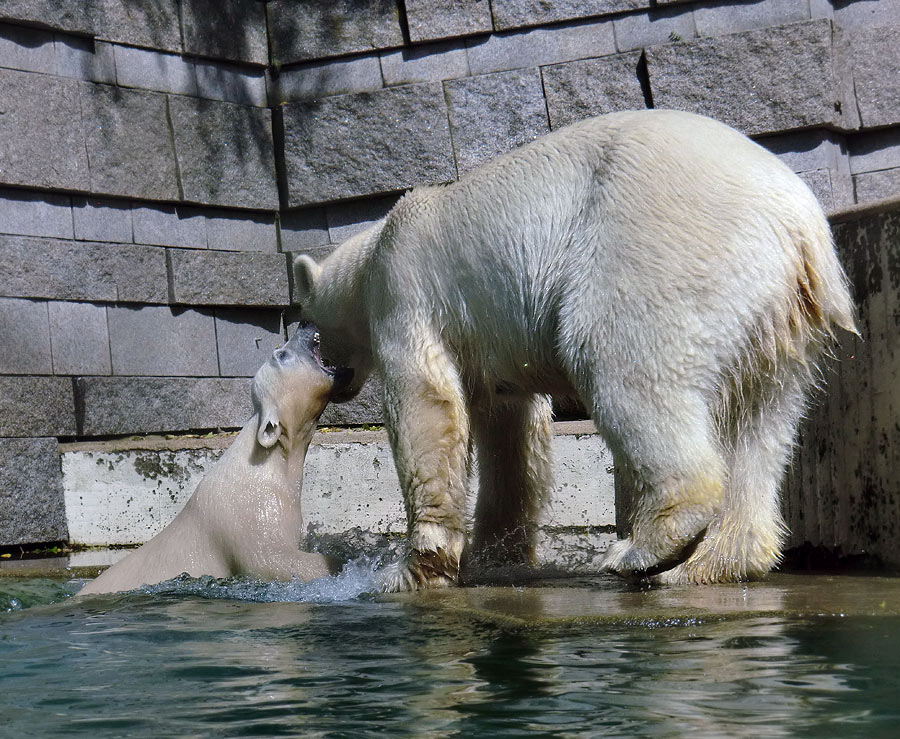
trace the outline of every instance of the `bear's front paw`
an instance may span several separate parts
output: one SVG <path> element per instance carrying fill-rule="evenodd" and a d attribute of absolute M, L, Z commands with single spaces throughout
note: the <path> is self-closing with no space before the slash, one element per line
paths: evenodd
<path fill-rule="evenodd" d="M 662 557 L 636 545 L 630 537 L 613 543 L 607 551 L 600 565 L 601 571 L 614 573 L 624 577 L 648 578 L 657 576 L 680 565 L 688 559 L 706 535 L 705 527 L 685 545 L 668 556 Z"/>
<path fill-rule="evenodd" d="M 436 552 L 413 552 L 408 556 L 386 566 L 376 573 L 378 586 L 381 592 L 397 592 L 433 588 L 450 587 L 457 584 L 459 576 L 459 562 L 448 556 L 440 549 Z"/>

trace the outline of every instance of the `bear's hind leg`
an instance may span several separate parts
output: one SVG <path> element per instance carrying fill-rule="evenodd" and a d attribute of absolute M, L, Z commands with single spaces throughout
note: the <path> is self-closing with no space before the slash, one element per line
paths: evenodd
<path fill-rule="evenodd" d="M 765 574 L 779 561 L 786 530 L 781 513 L 779 492 L 805 402 L 805 381 L 789 376 L 769 385 L 767 398 L 757 398 L 757 404 L 743 411 L 741 417 L 730 420 L 728 460 L 729 472 L 722 513 L 709 527 L 705 537 L 685 562 L 655 577 L 659 583 L 703 583 L 737 581 L 758 578 Z M 746 387 L 742 397 L 754 397 Z"/>
<path fill-rule="evenodd" d="M 595 408 L 595 424 L 603 430 L 616 458 L 626 463 L 635 489 L 631 508 L 630 535 L 612 545 L 604 556 L 601 568 L 625 576 L 643 576 L 674 567 L 689 555 L 721 509 L 725 484 L 725 467 L 710 420 L 710 413 L 700 393 L 685 392 L 662 395 L 646 389 L 630 398 L 628 392 L 622 392 Z"/>
<path fill-rule="evenodd" d="M 541 394 L 523 397 L 494 398 L 472 411 L 472 429 L 478 454 L 479 492 L 476 506 L 472 546 L 466 556 L 466 578 L 479 577 L 485 567 L 534 564 L 538 518 L 548 498 L 552 484 L 552 408 L 550 398 Z"/>

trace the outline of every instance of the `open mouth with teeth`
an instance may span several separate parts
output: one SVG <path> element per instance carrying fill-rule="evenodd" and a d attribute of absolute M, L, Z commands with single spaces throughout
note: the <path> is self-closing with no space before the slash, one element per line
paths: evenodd
<path fill-rule="evenodd" d="M 310 348 L 317 363 L 322 370 L 333 378 L 333 386 L 330 395 L 330 399 L 338 401 L 344 397 L 354 375 L 353 368 L 336 366 L 329 362 L 327 358 L 323 357 L 321 351 L 321 338 L 319 333 L 310 323 L 309 328 L 313 329 L 310 341 Z M 298 330 L 308 327 L 301 326 Z"/>

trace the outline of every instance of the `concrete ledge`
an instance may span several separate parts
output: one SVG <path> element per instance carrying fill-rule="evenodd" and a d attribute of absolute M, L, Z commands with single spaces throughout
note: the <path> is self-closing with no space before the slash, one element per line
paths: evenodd
<path fill-rule="evenodd" d="M 60 445 L 63 486 L 70 543 L 85 546 L 139 545 L 162 529 L 178 513 L 203 476 L 232 441 L 233 433 L 202 438 L 157 436 L 99 442 L 79 442 Z M 303 492 L 305 534 L 318 544 L 352 554 L 362 541 L 377 544 L 404 537 L 407 521 L 386 431 L 343 430 L 316 432 L 307 456 Z M 612 457 L 590 421 L 555 423 L 556 482 L 549 505 L 540 522 L 538 562 L 572 571 L 594 570 L 609 543 L 615 539 Z"/>

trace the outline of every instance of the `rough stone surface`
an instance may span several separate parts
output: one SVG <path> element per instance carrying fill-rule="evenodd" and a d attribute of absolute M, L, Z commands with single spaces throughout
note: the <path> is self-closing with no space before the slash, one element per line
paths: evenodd
<path fill-rule="evenodd" d="M 80 83 L 74 80 L 8 70 L 0 70 L 0 99 L 4 113 L 0 117 L 0 183 L 84 191 L 89 189 L 88 162 L 82 137 L 81 124 Z"/>
<path fill-rule="evenodd" d="M 336 0 L 326 3 L 309 3 L 304 5 L 303 12 L 297 12 L 297 4 L 289 0 L 274 0 L 267 4 L 272 60 L 277 65 L 306 60 L 363 52 L 402 45 L 403 41 L 398 8 L 395 0 Z"/>
<path fill-rule="evenodd" d="M 383 385 L 379 377 L 373 377 L 367 381 L 359 395 L 352 400 L 344 403 L 332 403 L 327 406 L 319 421 L 319 425 L 334 426 L 360 425 L 367 424 L 384 424 L 384 417 L 382 401 L 383 395 Z M 292 334 L 294 329 L 289 329 L 288 333 Z"/>
<path fill-rule="evenodd" d="M 0 233 L 4 233 L 62 238 L 74 238 L 71 202 L 69 196 L 46 193 L 38 194 L 15 190 L 0 190 Z"/>
<path fill-rule="evenodd" d="M 863 127 L 883 126 L 900 123 L 900 47 L 900 16 L 893 25 L 880 27 L 874 31 L 867 29 L 852 33 L 849 38 L 856 98 Z"/>
<path fill-rule="evenodd" d="M 54 41 L 56 57 L 56 75 L 87 81 L 112 84 L 116 83 L 115 52 L 113 44 L 70 36 L 56 35 Z"/>
<path fill-rule="evenodd" d="M 134 241 L 141 244 L 197 248 L 207 248 L 207 219 L 201 212 L 187 206 L 134 206 L 132 210 Z"/>
<path fill-rule="evenodd" d="M 129 204 L 118 201 L 113 201 L 94 198 L 85 198 L 75 197 L 72 202 L 72 210 L 75 238 L 79 240 L 129 243 L 133 241 L 132 211 Z"/>
<path fill-rule="evenodd" d="M 237 67 L 216 62 L 197 60 L 194 65 L 197 87 L 197 93 L 200 97 L 262 107 L 267 105 L 266 77 L 263 70 L 248 70 L 244 67 Z"/>
<path fill-rule="evenodd" d="M 446 42 L 438 44 L 430 44 L 381 53 L 381 72 L 385 86 L 391 86 L 460 78 L 470 74 L 466 49 L 462 42 Z"/>
<path fill-rule="evenodd" d="M 895 197 L 900 193 L 900 168 L 857 174 L 853 178 L 857 202 L 861 204 L 883 199 Z"/>
<path fill-rule="evenodd" d="M 120 0 L 86 0 L 87 10 L 95 35 L 102 39 L 135 46 L 178 52 L 182 50 L 179 16 L 179 0 L 157 0 L 151 3 L 137 2 L 124 2 Z"/>
<path fill-rule="evenodd" d="M 472 40 L 467 42 L 467 52 L 470 69 L 473 75 L 559 63 L 611 54 L 616 52 L 613 23 L 610 19 L 597 22 L 588 22 L 530 30 L 531 31 L 495 34 L 484 40 Z"/>
<path fill-rule="evenodd" d="M 274 150 L 270 110 L 224 102 L 192 99 L 178 96 L 169 96 L 169 105 L 184 199 L 196 203 L 268 210 L 277 209 L 278 205 L 274 163 Z"/>
<path fill-rule="evenodd" d="M 115 45 L 114 50 L 116 73 L 116 81 L 120 87 L 135 88 L 187 95 L 197 95 L 196 73 L 193 64 L 179 54 L 163 53 L 154 50 Z"/>
<path fill-rule="evenodd" d="M 241 427 L 249 417 L 251 411 L 249 378 L 160 378 L 146 377 L 100 378 L 78 378 L 77 385 L 82 411 L 80 435 L 93 436 L 194 430 Z"/>
<path fill-rule="evenodd" d="M 839 91 L 832 68 L 831 26 L 829 21 L 821 20 L 695 41 L 651 47 L 646 52 L 654 107 L 681 109 L 708 115 L 731 125 L 746 133 L 762 133 L 817 125 L 824 126 L 841 124 L 841 116 L 835 109 L 839 99 Z M 791 64 L 783 63 L 789 57 Z"/>
<path fill-rule="evenodd" d="M 205 305 L 285 306 L 290 303 L 286 257 L 281 254 L 229 253 L 217 251 L 205 251 L 172 249 L 168 251 L 171 282 L 171 302 L 176 304 Z"/>
<path fill-rule="evenodd" d="M 279 230 L 280 250 L 284 252 L 301 252 L 320 248 L 329 244 L 328 226 L 324 209 L 317 208 L 294 211 L 287 211 L 280 214 L 279 223 Z"/>
<path fill-rule="evenodd" d="M 240 251 L 277 252 L 277 238 L 274 214 L 250 214 L 230 213 L 223 211 L 206 211 L 206 227 L 209 249 Z"/>
<path fill-rule="evenodd" d="M 391 210 L 400 196 L 390 196 L 354 201 L 347 203 L 339 203 L 328 206 L 326 210 L 329 240 L 334 245 L 340 244 L 382 218 Z"/>
<path fill-rule="evenodd" d="M 0 374 L 53 374 L 47 307 L 47 303 L 13 298 L 0 298 Z"/>
<path fill-rule="evenodd" d="M 319 97 L 380 90 L 383 86 L 382 70 L 377 54 L 345 58 L 333 59 L 301 65 L 284 70 L 273 76 L 273 97 L 276 102 L 283 102 L 314 99 Z"/>
<path fill-rule="evenodd" d="M 810 20 L 810 3 L 806 0 L 765 0 L 767 2 L 715 4 L 700 4 L 692 11 L 699 36 L 712 36 L 770 27 Z"/>
<path fill-rule="evenodd" d="M 444 86 L 448 102 L 451 132 L 457 167 L 460 174 L 467 172 L 500 154 L 527 143 L 548 132 L 549 128 L 540 72 L 536 68 L 485 75 L 446 82 Z"/>
<path fill-rule="evenodd" d="M 108 306 L 107 311 L 112 374 L 126 376 L 218 376 L 218 366 L 214 319 L 211 312 L 194 310 L 178 310 L 163 306 L 144 306 L 137 308 L 122 306 Z"/>
<path fill-rule="evenodd" d="M 5 0 L 0 6 L 0 19 L 15 21 L 23 21 L 65 31 L 87 34 L 92 34 L 94 26 L 91 16 L 92 2 L 59 2 L 59 0 Z"/>
<path fill-rule="evenodd" d="M 900 0 L 834 0 L 834 17 L 841 27 L 851 29 L 857 29 L 877 27 L 895 24 L 900 16 Z"/>
<path fill-rule="evenodd" d="M 491 6 L 488 0 L 405 0 L 406 18 L 410 38 L 413 43 L 437 39 L 492 32 Z"/>
<path fill-rule="evenodd" d="M 72 436 L 76 433 L 75 415 L 71 380 L 67 378 L 28 376 L 0 376 L 0 437 Z"/>
<path fill-rule="evenodd" d="M 265 5 L 257 0 L 183 0 L 181 5 L 182 11 L 182 25 L 185 53 L 206 57 L 220 58 L 263 65 L 268 63 L 268 53 Z M 298 14 L 304 12 L 298 8 Z"/>
<path fill-rule="evenodd" d="M 81 102 L 84 119 L 84 142 L 90 167 L 90 191 L 95 192 L 151 200 L 177 200 L 179 196 L 175 159 L 166 113 L 166 96 L 156 93 L 123 89 L 104 85 L 81 83 Z"/>
<path fill-rule="evenodd" d="M 613 22 L 615 31 L 616 44 L 618 51 L 627 51 L 672 41 L 693 39 L 697 35 L 692 11 L 680 7 L 657 9 L 645 12 L 616 17 Z"/>
<path fill-rule="evenodd" d="M 492 0 L 491 4 L 495 28 L 499 30 L 552 23 L 561 21 L 613 13 L 647 7 L 653 4 L 648 0 L 558 0 L 554 2 L 546 2 L 542 0 Z"/>
<path fill-rule="evenodd" d="M 851 170 L 854 174 L 900 167 L 900 127 L 868 133 L 858 134 L 848 138 L 849 165 Z"/>
<path fill-rule="evenodd" d="M 23 71 L 36 72 L 51 74 L 55 73 L 56 63 L 53 34 L 47 31 L 13 26 L 0 26 L 0 67 L 15 69 Z"/>
<path fill-rule="evenodd" d="M 281 323 L 280 310 L 217 309 L 215 315 L 220 374 L 227 377 L 252 376 L 269 358 L 273 351 L 284 344 L 285 338 Z"/>
<path fill-rule="evenodd" d="M 641 55 L 640 51 L 597 59 L 586 60 L 545 67 L 541 70 L 551 128 L 556 129 L 585 118 L 619 110 L 640 109 L 646 106 L 638 74 L 638 66 Z"/>
<path fill-rule="evenodd" d="M 0 546 L 34 543 L 64 541 L 68 539 L 68 534 L 58 446 L 56 438 L 23 438 L 19 439 L 0 439 Z"/>
<path fill-rule="evenodd" d="M 107 324 L 106 306 L 87 303 L 53 301 L 47 304 L 49 314 L 50 332 L 53 360 L 53 373 L 60 375 L 108 375 L 112 373 Z"/>
<path fill-rule="evenodd" d="M 160 303 L 168 302 L 167 277 L 164 251 L 154 247 L 64 241 L 13 236 L 0 236 L 0 262 L 5 265 L 4 278 L 0 283 L 0 293 L 12 297 L 46 298 L 63 300 Z"/>
<path fill-rule="evenodd" d="M 456 178 L 443 93 L 440 84 L 422 84 L 398 87 L 377 92 L 332 97 L 312 102 L 283 105 L 288 208 L 342 198 L 399 190 L 417 184 L 433 184 L 452 180 Z"/>

